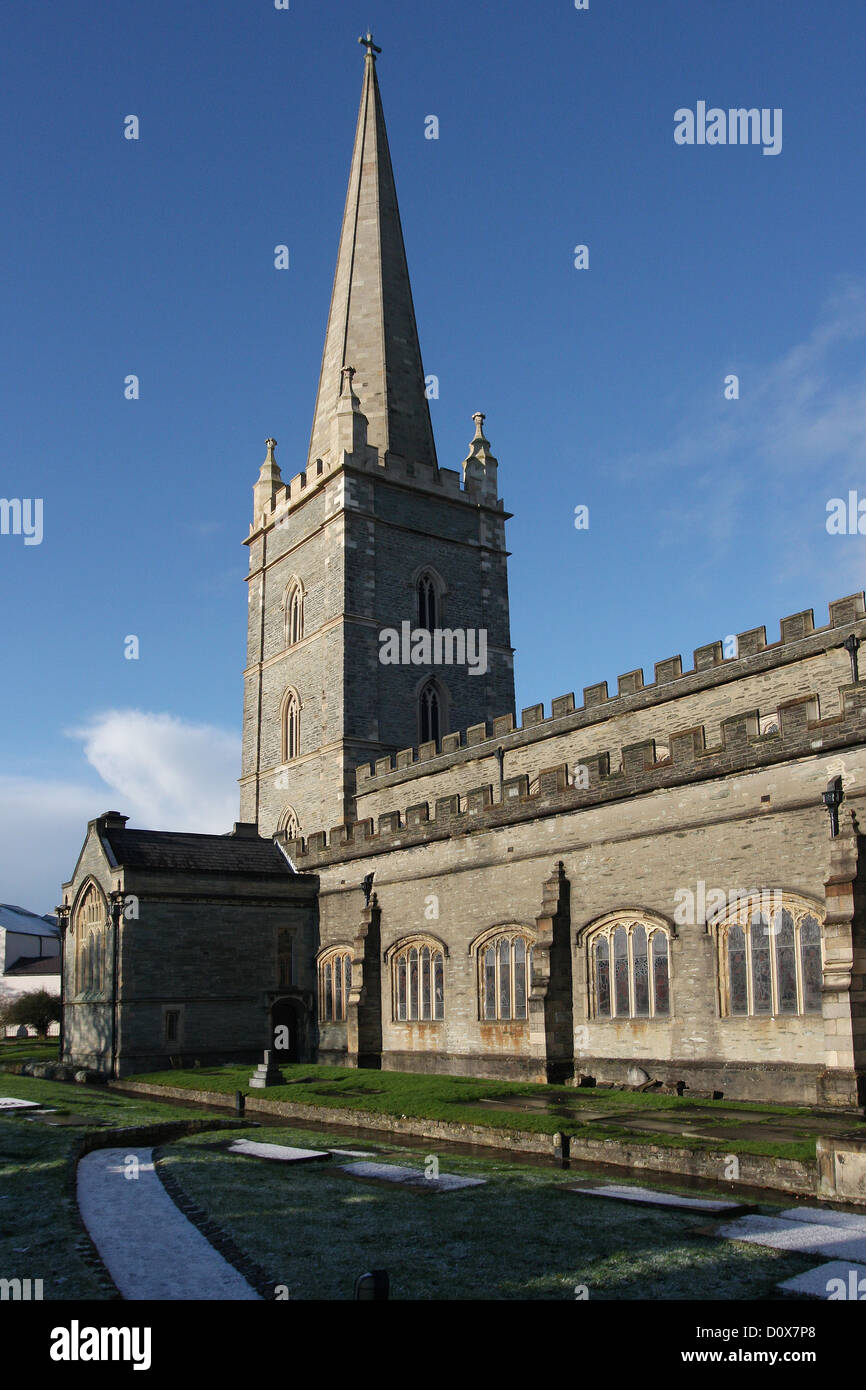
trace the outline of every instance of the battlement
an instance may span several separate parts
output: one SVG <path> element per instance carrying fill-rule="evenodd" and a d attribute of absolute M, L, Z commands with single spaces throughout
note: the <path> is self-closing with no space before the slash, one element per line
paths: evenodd
<path fill-rule="evenodd" d="M 723 641 L 719 639 L 694 650 L 692 669 L 683 671 L 682 655 L 677 654 L 655 663 L 655 681 L 645 683 L 641 667 L 619 676 L 617 694 L 609 694 L 607 681 L 583 688 L 583 705 L 576 706 L 573 692 L 553 699 L 548 717 L 542 703 L 523 709 L 519 727 L 510 713 L 443 736 L 439 745 L 431 741 L 378 759 L 374 764 L 360 764 L 356 769 L 356 785 L 359 795 L 396 785 L 424 765 L 424 771 L 434 771 L 434 763 L 444 767 L 490 753 L 478 746 L 492 740 L 506 748 L 549 736 L 551 732 L 578 729 L 624 713 L 679 698 L 826 651 L 841 644 L 841 630 L 866 619 L 866 602 L 862 591 L 829 603 L 829 623 L 816 629 L 812 608 L 780 619 L 780 640 L 767 644 L 765 626 L 736 634 L 737 655 L 725 658 Z"/>
<path fill-rule="evenodd" d="M 500 787 L 488 782 L 462 793 L 437 798 L 432 812 L 427 800 L 379 815 L 376 829 L 372 817 L 284 842 L 288 852 L 304 871 L 325 864 L 535 819 L 542 816 L 584 809 L 634 796 L 732 774 L 752 771 L 822 751 L 827 752 L 866 742 L 866 680 L 840 687 L 841 713 L 820 719 L 816 694 L 800 696 L 779 704 L 779 730 L 761 735 L 757 709 L 722 720 L 720 742 L 709 748 L 704 725 L 672 730 L 665 737 L 666 757 L 657 757 L 657 739 L 649 738 L 622 748 L 620 765 L 612 766 L 611 751 L 593 754 L 574 767 L 565 762 L 543 769 L 531 787 L 527 773 L 503 778 Z"/>
<path fill-rule="evenodd" d="M 263 488 L 261 479 L 254 490 L 254 518 L 244 543 L 248 544 L 262 532 L 286 522 L 287 517 L 330 478 L 342 471 L 349 480 L 353 473 L 361 475 L 366 473 L 411 485 L 413 489 L 436 495 L 442 495 L 470 506 L 484 506 L 497 512 L 505 520 L 504 502 L 496 496 L 495 477 L 483 485 L 471 475 L 459 470 L 406 460 L 390 451 L 382 457 L 371 445 L 351 453 L 334 454 L 330 451 L 284 483 L 276 472 Z M 354 501 L 349 487 L 342 504 L 349 509 L 353 509 Z"/>

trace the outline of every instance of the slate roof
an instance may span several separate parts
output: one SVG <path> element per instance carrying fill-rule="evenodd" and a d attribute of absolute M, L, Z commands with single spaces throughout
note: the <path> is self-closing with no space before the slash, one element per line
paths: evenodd
<path fill-rule="evenodd" d="M 102 834 L 118 865 L 131 868 L 168 871 L 270 876 L 292 875 L 293 871 L 287 859 L 273 841 L 259 837 L 152 831 L 109 827 Z"/>
<path fill-rule="evenodd" d="M 60 976 L 60 954 L 52 956 L 39 958 L 21 957 L 5 972 L 6 976 Z"/>
<path fill-rule="evenodd" d="M 16 933 L 49 937 L 60 935 L 55 918 L 51 916 L 40 916 L 21 907 L 7 904 L 0 904 L 0 928 Z"/>

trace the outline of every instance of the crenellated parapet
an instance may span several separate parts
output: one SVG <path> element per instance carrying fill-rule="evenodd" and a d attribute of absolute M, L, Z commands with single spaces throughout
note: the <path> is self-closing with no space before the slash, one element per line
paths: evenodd
<path fill-rule="evenodd" d="M 410 486 L 415 490 L 498 513 L 500 520 L 505 520 L 504 503 L 497 493 L 497 462 L 482 431 L 483 413 L 475 413 L 476 434 L 461 470 L 440 467 L 435 463 L 406 459 L 390 451 L 382 456 L 367 440 L 367 417 L 358 409 L 351 409 L 344 414 L 336 412 L 333 444 L 322 456 L 310 461 L 306 469 L 284 482 L 275 457 L 276 440 L 266 440 L 267 454 L 254 489 L 253 521 L 244 543 L 248 544 L 263 532 L 287 524 L 289 516 L 338 473 L 349 480 L 339 500 L 340 507 L 352 509 L 355 504 L 350 477 L 368 474 Z M 341 404 L 345 396 L 357 406 L 357 399 L 351 393 L 351 377 L 348 386 L 336 403 Z"/>
<path fill-rule="evenodd" d="M 759 769 L 820 752 L 826 753 L 866 742 L 866 679 L 839 688 L 840 713 L 820 719 L 816 694 L 806 694 L 780 703 L 778 731 L 760 734 L 757 709 L 721 720 L 721 739 L 710 747 L 704 725 L 660 731 L 660 735 L 623 747 L 614 760 L 610 751 L 592 754 L 576 765 L 564 762 L 544 768 L 532 782 L 525 772 L 436 799 L 434 804 L 422 801 L 401 809 L 346 824 L 283 843 L 298 867 L 309 872 L 322 865 L 531 820 L 541 816 L 577 811 L 658 790 Z M 658 757 L 662 733 L 668 753 Z"/>
<path fill-rule="evenodd" d="M 721 638 L 694 650 L 692 668 L 684 670 L 680 653 L 655 663 L 653 681 L 646 682 L 641 668 L 619 675 L 616 694 L 609 693 L 607 680 L 584 688 L 582 705 L 576 705 L 573 692 L 553 699 L 548 716 L 542 703 L 523 709 L 519 726 L 511 713 L 444 735 L 439 743 L 428 742 L 356 767 L 356 785 L 359 796 L 395 786 L 414 773 L 448 768 L 491 752 L 479 746 L 490 742 L 507 750 L 560 733 L 580 729 L 624 714 L 673 701 L 752 675 L 761 674 L 839 646 L 849 630 L 866 637 L 866 604 L 863 591 L 829 603 L 829 623 L 816 629 L 811 608 L 781 619 L 779 641 L 767 643 L 765 625 L 736 635 L 736 655 L 725 656 Z"/>

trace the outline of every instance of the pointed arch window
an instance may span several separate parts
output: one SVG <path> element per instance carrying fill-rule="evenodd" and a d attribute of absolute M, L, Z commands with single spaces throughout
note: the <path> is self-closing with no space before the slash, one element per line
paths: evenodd
<path fill-rule="evenodd" d="M 431 631 L 439 626 L 439 588 L 430 571 L 425 571 L 419 578 L 417 584 L 418 618 L 419 628 Z"/>
<path fill-rule="evenodd" d="M 287 695 L 284 704 L 283 727 L 283 762 L 290 761 L 300 756 L 300 701 L 296 692 L 291 690 Z"/>
<path fill-rule="evenodd" d="M 323 956 L 319 964 L 319 1016 L 321 1022 L 339 1022 L 345 1020 L 349 994 L 352 980 L 352 956 L 346 947 L 337 947 Z"/>
<path fill-rule="evenodd" d="M 444 1019 L 444 954 L 440 944 L 432 940 L 411 942 L 391 957 L 392 1016 L 395 1021 L 440 1021 Z"/>
<path fill-rule="evenodd" d="M 300 641 L 304 634 L 304 625 L 303 604 L 304 594 L 300 581 L 296 579 L 291 582 L 286 597 L 285 622 L 285 631 L 286 645 L 291 646 Z"/>
<path fill-rule="evenodd" d="M 293 807 L 290 806 L 285 809 L 280 818 L 279 825 L 279 829 L 285 832 L 287 839 L 299 839 L 301 835 L 301 829 L 298 816 Z"/>
<path fill-rule="evenodd" d="M 744 895 L 711 926 L 716 936 L 721 1009 L 722 1017 L 780 1017 L 822 1013 L 821 993 L 823 984 L 822 917 L 816 906 L 781 891 L 769 891 L 755 895 Z"/>
<path fill-rule="evenodd" d="M 525 1021 L 528 1017 L 528 1003 L 531 990 L 532 942 L 524 933 L 505 932 L 485 939 L 477 950 L 478 974 L 479 1014 L 482 1021 L 512 1020 Z"/>
<path fill-rule="evenodd" d="M 77 938 L 75 964 L 76 988 L 79 992 L 101 992 L 105 982 L 105 936 L 107 917 L 107 905 L 96 885 L 92 883 L 87 887 L 75 915 L 74 931 Z"/>
<path fill-rule="evenodd" d="M 587 938 L 592 1016 L 598 1019 L 668 1017 L 670 1013 L 669 934 L 664 927 L 648 919 L 642 920 L 626 915 L 608 920 Z"/>
<path fill-rule="evenodd" d="M 440 741 L 442 730 L 442 705 L 441 696 L 435 680 L 429 680 L 422 689 L 419 698 L 419 734 L 421 743 L 436 742 Z"/>

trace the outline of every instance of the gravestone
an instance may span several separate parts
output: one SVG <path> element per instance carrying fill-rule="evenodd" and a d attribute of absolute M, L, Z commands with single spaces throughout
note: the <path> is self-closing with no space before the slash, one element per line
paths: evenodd
<path fill-rule="evenodd" d="M 275 1055 L 271 1050 L 266 1050 L 263 1055 L 263 1062 L 259 1064 L 254 1073 L 249 1080 L 249 1086 L 253 1089 L 261 1089 L 270 1086 L 284 1084 L 281 1072 L 275 1061 Z"/>

